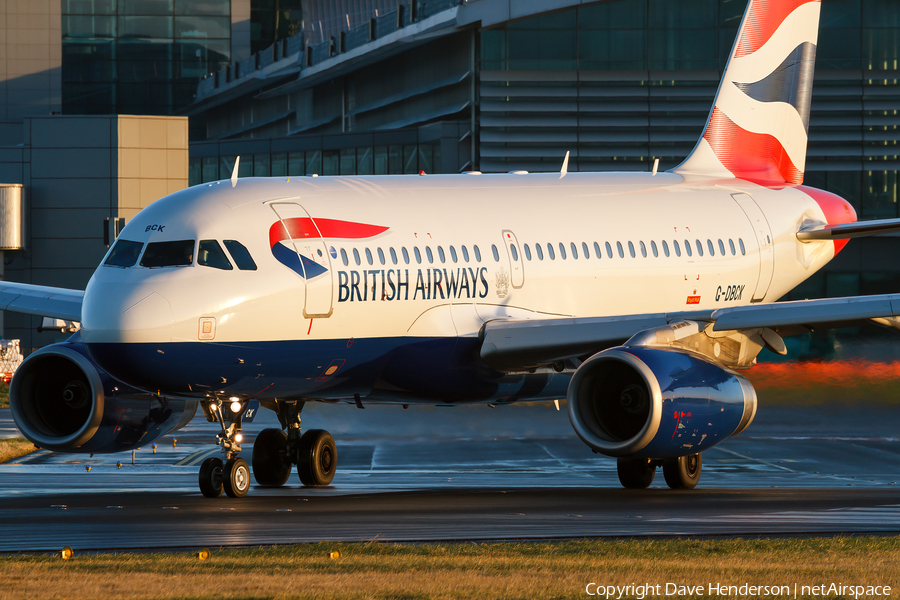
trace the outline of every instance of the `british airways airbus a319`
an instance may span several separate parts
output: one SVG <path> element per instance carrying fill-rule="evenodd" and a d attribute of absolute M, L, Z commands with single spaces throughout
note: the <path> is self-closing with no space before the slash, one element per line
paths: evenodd
<path fill-rule="evenodd" d="M 248 178 L 198 185 L 158 200 L 128 223 L 83 292 L 10 283 L 0 283 L 2 309 L 77 321 L 82 329 L 68 341 L 40 349 L 28 357 L 12 379 L 9 403 L 22 434 L 40 447 L 63 452 L 117 452 L 145 445 L 189 422 L 199 406 L 207 420 L 221 424 L 222 458 L 208 458 L 201 467 L 198 486 L 206 497 L 246 495 L 252 474 L 241 452 L 242 419 L 256 406 L 276 411 L 282 429 L 264 429 L 253 444 L 252 475 L 261 486 L 282 486 L 295 466 L 303 485 L 328 485 L 334 476 L 337 457 L 333 436 L 322 430 L 300 431 L 300 410 L 309 401 L 446 405 L 566 399 L 572 428 L 592 451 L 617 458 L 620 482 L 627 488 L 647 488 L 660 465 L 670 488 L 694 488 L 700 477 L 702 452 L 749 427 L 757 409 L 756 392 L 739 371 L 751 367 L 763 346 L 784 354 L 783 337 L 817 328 L 900 315 L 900 295 L 774 303 L 828 263 L 852 237 L 900 230 L 900 220 L 857 223 L 853 207 L 835 194 L 802 186 L 820 0 L 750 0 L 702 138 L 682 165 L 665 173 L 581 173 L 411 176 Z"/>

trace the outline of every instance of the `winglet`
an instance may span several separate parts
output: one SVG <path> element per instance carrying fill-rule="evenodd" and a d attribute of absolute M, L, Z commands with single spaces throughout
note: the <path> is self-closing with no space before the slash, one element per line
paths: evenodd
<path fill-rule="evenodd" d="M 231 177 L 231 182 L 233 187 L 235 187 L 237 182 L 240 159 L 240 156 L 237 156 Z"/>
<path fill-rule="evenodd" d="M 562 179 L 567 174 L 569 157 L 570 153 L 571 152 L 567 151 L 560 171 L 560 177 L 558 178 Z"/>

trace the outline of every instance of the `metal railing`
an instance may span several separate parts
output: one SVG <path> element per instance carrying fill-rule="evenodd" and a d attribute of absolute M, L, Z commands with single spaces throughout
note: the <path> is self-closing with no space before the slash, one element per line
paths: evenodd
<path fill-rule="evenodd" d="M 225 83 L 239 80 L 280 61 L 297 55 L 301 55 L 297 63 L 301 69 L 310 67 L 330 58 L 360 47 L 396 32 L 409 25 L 420 22 L 440 13 L 466 3 L 466 0 L 410 0 L 396 4 L 396 9 L 384 15 L 372 18 L 366 22 L 318 44 L 307 44 L 303 33 L 278 41 L 274 45 L 259 52 L 248 59 L 232 63 L 217 73 L 212 73 L 203 78 L 198 84 L 197 97 L 201 98 L 212 94 Z"/>

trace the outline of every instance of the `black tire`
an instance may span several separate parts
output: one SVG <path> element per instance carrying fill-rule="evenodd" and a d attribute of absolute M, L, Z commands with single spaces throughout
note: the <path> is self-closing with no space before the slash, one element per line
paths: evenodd
<path fill-rule="evenodd" d="M 695 488 L 699 481 L 702 469 L 702 457 L 700 453 L 690 455 L 673 459 L 667 459 L 663 464 L 663 472 L 667 485 L 672 489 L 691 489 Z"/>
<path fill-rule="evenodd" d="M 245 496 L 249 490 L 250 484 L 250 470 L 246 461 L 241 458 L 232 458 L 225 464 L 224 471 L 224 479 L 223 484 L 225 492 L 230 498 L 241 498 Z"/>
<path fill-rule="evenodd" d="M 271 428 L 260 431 L 254 443 L 252 454 L 252 469 L 254 478 L 259 485 L 269 487 L 279 487 L 284 485 L 288 480 L 290 476 L 292 465 L 287 455 L 287 436 L 285 432 L 278 429 Z"/>
<path fill-rule="evenodd" d="M 656 468 L 651 459 L 627 457 L 629 458 L 617 458 L 617 472 L 619 480 L 623 487 L 630 489 L 645 489 L 650 486 L 654 478 Z"/>
<path fill-rule="evenodd" d="M 223 464 L 220 458 L 210 457 L 205 460 L 201 465 L 199 473 L 199 485 L 201 493 L 208 498 L 216 498 L 222 495 L 223 489 L 222 477 L 223 469 Z"/>
<path fill-rule="evenodd" d="M 336 449 L 333 437 L 325 430 L 309 430 L 302 435 L 299 446 L 297 465 L 297 473 L 304 486 L 327 486 L 332 482 L 336 468 Z"/>

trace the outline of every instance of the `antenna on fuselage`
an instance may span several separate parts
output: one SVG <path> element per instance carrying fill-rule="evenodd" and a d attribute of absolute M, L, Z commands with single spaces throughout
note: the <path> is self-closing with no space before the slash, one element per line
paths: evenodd
<path fill-rule="evenodd" d="M 240 159 L 240 156 L 237 156 L 231 177 L 231 182 L 233 187 L 235 187 L 237 182 Z"/>
<path fill-rule="evenodd" d="M 558 178 L 562 179 L 567 174 L 569 157 L 570 153 L 571 152 L 567 151 L 560 171 L 560 177 Z"/>

